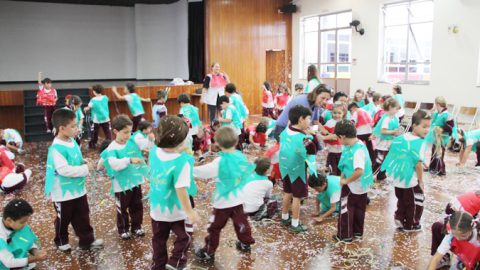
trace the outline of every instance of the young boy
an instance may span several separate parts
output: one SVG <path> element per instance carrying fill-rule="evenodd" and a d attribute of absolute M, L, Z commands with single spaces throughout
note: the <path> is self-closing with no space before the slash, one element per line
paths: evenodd
<path fill-rule="evenodd" d="M 5 206 L 0 223 L 0 269 L 23 269 L 28 266 L 30 270 L 35 267 L 35 262 L 42 261 L 47 258 L 46 252 L 42 250 L 40 251 L 35 243 L 39 239 L 27 224 L 33 212 L 31 205 L 23 199 L 14 199 Z"/>
<path fill-rule="evenodd" d="M 38 85 L 39 89 L 37 93 L 37 99 L 36 104 L 39 105 L 44 106 L 44 118 L 47 129 L 47 133 L 51 133 L 53 129 L 52 120 L 52 115 L 55 109 L 58 98 L 56 89 L 52 88 L 52 81 L 49 77 L 42 80 L 42 72 L 38 72 Z"/>
<path fill-rule="evenodd" d="M 217 120 L 224 126 L 228 126 L 232 128 L 238 137 L 238 142 L 237 149 L 240 150 L 243 142 L 242 137 L 242 132 L 241 130 L 243 127 L 239 114 L 235 106 L 231 105 L 229 96 L 223 96 L 219 97 L 218 101 L 223 111 L 222 117 Z"/>
<path fill-rule="evenodd" d="M 246 130 L 246 135 L 248 139 L 247 144 L 251 144 L 257 148 L 264 148 L 267 140 L 266 130 L 267 132 L 267 128 L 263 123 L 259 123 L 256 125 L 250 125 Z"/>
<path fill-rule="evenodd" d="M 133 123 L 124 113 L 115 117 L 112 121 L 112 128 L 115 135 L 115 139 L 100 155 L 101 158 L 97 168 L 99 169 L 104 165 L 109 176 L 112 182 L 112 186 L 111 190 L 115 197 L 117 211 L 117 227 L 119 235 L 123 240 L 127 240 L 131 238 L 132 234 L 136 236 L 144 236 L 145 232 L 142 228 L 143 213 L 142 194 L 141 184 L 143 184 L 148 171 L 148 169 L 143 158 L 141 150 L 133 140 L 130 140 Z M 131 229 L 131 234 L 128 230 Z"/>
<path fill-rule="evenodd" d="M 215 140 L 221 149 L 220 156 L 208 164 L 194 168 L 194 176 L 203 179 L 216 179 L 215 190 L 213 194 L 213 215 L 210 219 L 208 230 L 208 235 L 205 239 L 205 246 L 195 252 L 196 256 L 202 261 L 207 262 L 213 262 L 216 249 L 218 248 L 220 237 L 220 233 L 230 218 L 232 220 L 238 240 L 235 247 L 242 252 L 247 252 L 251 250 L 250 245 L 256 243 L 252 236 L 251 229 L 247 216 L 244 212 L 243 205 L 244 201 L 240 193 L 246 179 L 253 172 L 253 166 L 241 152 L 235 150 L 235 147 L 238 143 L 238 136 L 231 127 L 222 127 L 215 133 Z"/>
<path fill-rule="evenodd" d="M 369 188 L 373 183 L 373 177 L 370 158 L 366 146 L 356 138 L 356 129 L 353 123 L 348 120 L 342 120 L 335 125 L 335 134 L 337 135 L 344 147 L 339 164 L 339 168 L 342 173 L 340 183 L 342 187 L 340 200 L 341 204 L 340 215 L 338 221 L 338 232 L 333 237 L 335 241 L 341 241 L 347 243 L 352 242 L 353 237 L 360 239 L 363 237 L 365 213 L 367 204 L 367 193 Z"/>
<path fill-rule="evenodd" d="M 337 216 L 340 211 L 340 195 L 341 191 L 340 182 L 340 177 L 332 175 L 326 176 L 322 172 L 317 171 L 317 175 L 310 175 L 308 181 L 308 185 L 312 188 L 317 192 L 318 192 L 316 200 L 316 211 L 314 215 L 315 221 L 319 223 L 323 221 L 330 216 Z"/>
<path fill-rule="evenodd" d="M 141 151 L 147 152 L 154 146 L 155 136 L 153 132 L 151 123 L 147 121 L 141 121 L 138 125 L 138 130 L 132 134 L 132 137 L 134 141 L 137 145 Z"/>
<path fill-rule="evenodd" d="M 280 136 L 279 165 L 281 174 L 283 181 L 283 195 L 282 218 L 282 224 L 287 226 L 291 223 L 290 230 L 295 233 L 305 232 L 307 229 L 299 220 L 301 199 L 308 197 L 307 184 L 307 173 L 306 169 L 308 169 L 310 174 L 316 174 L 315 156 L 316 152 L 316 146 L 311 135 L 305 133 L 310 125 L 312 111 L 308 108 L 298 105 L 290 109 L 289 116 L 290 126 L 283 131 Z M 290 205 L 292 208 L 292 217 L 290 220 L 289 213 Z"/>
<path fill-rule="evenodd" d="M 387 175 L 392 176 L 394 181 L 395 190 L 395 194 L 398 200 L 395 215 L 395 223 L 398 229 L 408 232 L 421 231 L 420 219 L 423 212 L 424 196 L 423 167 L 422 165 L 424 161 L 426 149 L 425 137 L 429 131 L 431 118 L 424 110 L 419 110 L 412 115 L 412 132 L 405 134 L 394 139 L 388 154 L 383 163 L 381 169 L 386 171 Z"/>
<path fill-rule="evenodd" d="M 203 132 L 204 131 L 199 129 L 201 129 L 202 123 L 199 117 L 198 108 L 190 104 L 191 100 L 188 94 L 183 93 L 178 97 L 178 101 L 180 105 L 180 110 L 179 114 L 188 119 L 191 125 L 188 136 L 190 136 L 193 143 L 192 150 L 200 156 L 202 155 L 200 144 L 197 136 L 199 132 Z"/>
<path fill-rule="evenodd" d="M 477 162 L 475 166 L 478 167 L 480 166 L 480 129 L 478 129 L 467 132 L 459 128 L 458 133 L 458 140 L 461 144 L 461 148 L 459 156 L 459 162 L 456 166 L 464 167 L 472 150 L 476 151 Z"/>
<path fill-rule="evenodd" d="M 23 148 L 23 140 L 20 134 L 17 130 L 13 129 L 7 129 L 9 128 L 5 129 L 0 129 L 0 144 L 2 144 L 6 146 L 6 148 L 10 151 L 15 152 L 21 155 L 25 153 L 25 151 Z"/>
<path fill-rule="evenodd" d="M 68 228 L 71 223 L 75 232 L 79 239 L 79 246 L 83 249 L 95 249 L 103 246 L 103 240 L 99 239 L 95 240 L 93 229 L 90 224 L 89 213 L 90 212 L 86 193 L 85 182 L 85 178 L 89 173 L 89 166 L 83 158 L 80 148 L 74 139 L 77 134 L 78 130 L 76 123 L 76 116 L 73 111 L 62 109 L 58 109 L 53 113 L 52 120 L 54 126 L 57 132 L 57 135 L 54 140 L 48 151 L 45 186 L 45 193 L 47 197 L 53 201 L 57 215 L 55 221 L 55 236 L 54 240 L 55 244 L 59 250 L 66 252 L 71 250 L 68 237 Z"/>
<path fill-rule="evenodd" d="M 152 270 L 169 269 L 185 269 L 187 262 L 187 252 L 192 241 L 191 237 L 186 227 L 188 222 L 193 223 L 199 223 L 199 215 L 193 210 L 189 196 L 196 195 L 196 187 L 192 173 L 194 161 L 193 157 L 182 151 L 184 141 L 188 135 L 189 129 L 185 122 L 177 116 L 166 116 L 161 119 L 157 131 L 157 145 L 152 148 L 149 153 L 150 175 L 150 192 L 148 196 L 150 201 L 150 215 L 152 219 L 152 228 L 153 236 L 152 240 L 153 252 L 153 263 Z M 167 242 L 171 231 L 176 235 L 172 256 L 168 258 Z"/>
<path fill-rule="evenodd" d="M 92 87 L 94 97 L 90 101 L 88 105 L 85 109 L 85 111 L 91 110 L 92 117 L 94 125 L 94 129 L 91 140 L 89 143 L 89 148 L 95 149 L 97 145 L 98 139 L 98 132 L 100 127 L 101 127 L 107 140 L 111 140 L 112 138 L 110 127 L 109 109 L 108 104 L 109 100 L 107 96 L 103 95 L 103 91 L 104 89 L 102 85 L 98 84 Z"/>
<path fill-rule="evenodd" d="M 249 113 L 248 109 L 244 103 L 242 98 L 238 93 L 235 85 L 236 84 L 230 83 L 225 86 L 225 95 L 230 98 L 231 103 L 236 109 L 239 114 L 242 125 L 248 118 Z"/>
<path fill-rule="evenodd" d="M 166 116 L 168 112 L 167 108 L 165 104 L 167 99 L 168 99 L 168 95 L 170 88 L 166 88 L 168 89 L 162 90 L 157 92 L 157 101 L 153 107 L 152 106 L 152 111 L 153 121 L 152 126 L 153 128 L 157 128 L 160 120 L 162 117 Z"/>
<path fill-rule="evenodd" d="M 139 123 L 142 119 L 145 113 L 142 102 L 151 102 L 151 98 L 143 98 L 139 96 L 136 92 L 136 86 L 132 83 L 127 83 L 124 89 L 124 95 L 119 94 L 116 87 L 112 85 L 112 91 L 116 98 L 120 100 L 125 100 L 133 117 L 132 119 L 133 125 L 132 131 L 135 132 L 137 129 Z"/>
<path fill-rule="evenodd" d="M 270 200 L 274 183 L 268 179 L 271 169 L 271 163 L 268 157 L 258 157 L 255 162 L 256 167 L 254 172 L 247 181 L 242 191 L 244 198 L 245 213 L 250 216 L 253 216 L 254 220 L 258 221 L 264 218 L 272 218 L 278 207 L 276 200 Z"/>

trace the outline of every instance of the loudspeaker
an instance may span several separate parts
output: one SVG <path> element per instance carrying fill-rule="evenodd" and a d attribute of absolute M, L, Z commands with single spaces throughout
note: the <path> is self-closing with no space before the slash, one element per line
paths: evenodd
<path fill-rule="evenodd" d="M 288 4 L 283 6 L 279 9 L 278 10 L 279 13 L 284 13 L 288 14 L 295 13 L 297 10 L 297 6 L 293 4 Z"/>

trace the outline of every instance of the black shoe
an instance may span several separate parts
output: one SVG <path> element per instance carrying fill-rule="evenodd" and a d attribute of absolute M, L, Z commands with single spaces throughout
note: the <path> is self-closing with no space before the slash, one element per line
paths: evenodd
<path fill-rule="evenodd" d="M 202 248 L 195 251 L 195 255 L 199 261 L 206 263 L 213 263 L 215 259 L 215 254 L 209 254 L 205 251 L 206 250 Z"/>
<path fill-rule="evenodd" d="M 422 226 L 420 225 L 415 225 L 410 229 L 405 229 L 404 227 L 403 231 L 406 232 L 418 232 L 422 230 Z"/>
<path fill-rule="evenodd" d="M 367 205 L 369 205 L 371 201 L 369 197 L 367 195 Z"/>
<path fill-rule="evenodd" d="M 242 243 L 241 241 L 237 241 L 236 244 L 236 246 L 237 250 L 238 250 L 242 252 L 250 252 L 251 250 L 251 246 L 247 244 Z"/>

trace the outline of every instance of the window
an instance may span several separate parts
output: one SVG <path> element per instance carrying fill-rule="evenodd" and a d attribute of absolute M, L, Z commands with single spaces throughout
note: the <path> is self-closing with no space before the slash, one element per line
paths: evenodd
<path fill-rule="evenodd" d="M 352 20 L 352 11 L 338 13 L 304 18 L 301 22 L 301 31 L 302 35 L 301 42 L 301 68 L 300 77 L 307 79 L 307 69 L 309 65 L 313 64 L 317 66 L 319 70 L 319 78 L 350 78 L 351 58 L 351 37 L 352 31 L 349 24 Z"/>
<path fill-rule="evenodd" d="M 380 80 L 393 83 L 429 84 L 430 79 L 433 21 L 433 10 L 434 6 L 432 0 L 419 0 L 383 5 L 384 38 L 383 47 L 382 64 Z"/>

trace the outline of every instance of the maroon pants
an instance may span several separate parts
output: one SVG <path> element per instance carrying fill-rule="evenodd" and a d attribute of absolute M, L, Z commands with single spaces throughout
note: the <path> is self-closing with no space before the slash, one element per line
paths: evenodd
<path fill-rule="evenodd" d="M 272 119 L 276 118 L 274 116 L 274 108 L 270 108 L 262 107 L 262 116 L 267 117 L 271 117 Z"/>
<path fill-rule="evenodd" d="M 186 266 L 187 260 L 187 252 L 192 241 L 190 236 L 185 229 L 185 221 L 183 220 L 171 222 L 156 221 L 152 219 L 152 230 L 153 236 L 152 240 L 153 254 L 153 263 L 151 269 L 154 270 L 164 270 L 167 263 L 176 268 L 182 268 Z M 171 257 L 168 257 L 168 252 L 167 243 L 171 230 L 176 236 Z"/>
<path fill-rule="evenodd" d="M 116 206 L 117 214 L 117 228 L 119 234 L 125 233 L 129 231 L 130 228 L 133 233 L 136 229 L 141 229 L 143 218 L 142 190 L 140 185 L 129 190 L 115 193 Z"/>
<path fill-rule="evenodd" d="M 68 234 L 68 230 L 69 224 L 72 224 L 75 233 L 79 238 L 79 246 L 82 248 L 88 248 L 94 240 L 94 232 L 90 222 L 89 214 L 90 212 L 87 198 L 87 194 L 83 196 L 72 200 L 60 202 L 54 202 L 54 205 L 57 216 L 55 220 L 55 236 L 54 241 L 57 246 L 65 245 L 69 243 Z"/>
<path fill-rule="evenodd" d="M 432 226 L 431 228 L 432 232 L 431 254 L 433 256 L 436 252 L 442 241 L 445 236 L 444 229 L 444 224 L 441 222 L 435 222 Z"/>
<path fill-rule="evenodd" d="M 402 223 L 404 229 L 409 230 L 413 229 L 413 227 L 419 225 L 423 210 L 424 198 L 425 200 L 424 194 L 419 185 L 411 188 L 401 188 L 395 187 L 395 194 L 397 198 L 397 210 L 395 211 L 394 218 Z"/>
<path fill-rule="evenodd" d="M 265 218 L 269 218 L 270 219 L 273 217 L 276 212 L 278 208 L 278 203 L 276 200 L 272 200 L 266 199 L 264 205 L 261 206 L 258 210 L 254 212 L 248 213 L 248 216 L 255 216 L 259 213 L 261 208 L 265 207 L 267 209 L 266 216 Z"/>
<path fill-rule="evenodd" d="M 219 244 L 220 232 L 225 226 L 231 217 L 238 240 L 244 244 L 250 245 L 256 243 L 252 236 L 251 229 L 247 216 L 243 210 L 243 205 L 239 205 L 233 207 L 222 209 L 218 209 L 214 208 L 213 212 L 213 216 L 211 218 L 208 229 L 208 234 L 205 240 L 205 249 L 208 254 L 214 254 Z"/>
<path fill-rule="evenodd" d="M 44 118 L 46 125 L 46 126 L 48 130 L 53 130 L 52 118 L 53 112 L 54 112 L 56 107 L 54 106 L 44 106 Z"/>
<path fill-rule="evenodd" d="M 443 145 L 441 148 L 441 154 L 439 153 L 435 153 L 435 151 L 436 145 L 432 145 L 432 155 L 429 167 L 429 171 L 433 174 L 444 175 L 446 175 L 446 169 L 444 159 L 445 152 L 445 148 Z"/>
<path fill-rule="evenodd" d="M 23 180 L 20 182 L 10 187 L 4 187 L 0 186 L 0 189 L 6 194 L 12 193 L 18 190 L 21 190 L 27 183 L 27 178 L 25 174 L 23 172 Z"/>
<path fill-rule="evenodd" d="M 341 156 L 342 153 L 335 153 L 329 152 L 327 156 L 326 164 L 330 171 L 330 174 L 333 175 L 340 176 L 341 174 L 340 169 L 339 171 L 338 166 Z"/>
<path fill-rule="evenodd" d="M 377 180 L 383 180 L 387 178 L 386 173 L 385 171 L 380 170 L 381 166 L 382 165 L 384 160 L 388 153 L 388 151 L 380 150 L 375 150 L 375 161 L 372 169 L 374 174 L 377 173 Z"/>
<path fill-rule="evenodd" d="M 364 227 L 364 222 L 367 203 L 367 193 L 361 194 L 353 194 L 347 185 L 342 186 L 340 202 L 341 202 L 341 209 L 337 227 L 338 231 L 337 236 L 342 239 L 353 238 L 354 235 L 363 235 Z"/>
<path fill-rule="evenodd" d="M 200 139 L 197 135 L 192 135 L 193 143 L 192 151 L 193 150 L 195 152 L 203 149 L 202 148 L 202 147 L 204 143 L 204 138 Z"/>
<path fill-rule="evenodd" d="M 138 125 L 141 121 L 144 116 L 144 114 L 140 114 L 142 115 L 134 116 L 132 119 L 133 124 L 132 128 L 132 132 L 133 132 L 137 131 Z"/>
<path fill-rule="evenodd" d="M 357 135 L 357 138 L 363 142 L 364 142 L 367 148 L 370 158 L 372 162 L 372 164 L 374 164 L 375 158 L 375 152 L 373 146 L 373 144 L 370 138 L 371 136 L 371 134 L 365 134 L 363 135 Z"/>
<path fill-rule="evenodd" d="M 94 128 L 91 140 L 89 144 L 90 147 L 92 148 L 96 147 L 98 140 L 99 130 L 101 126 L 105 136 L 105 139 L 112 140 L 112 136 L 110 128 L 110 122 L 106 122 L 104 123 L 94 123 Z"/>
<path fill-rule="evenodd" d="M 476 150 L 477 162 L 475 166 L 480 166 L 480 142 L 477 146 Z"/>

